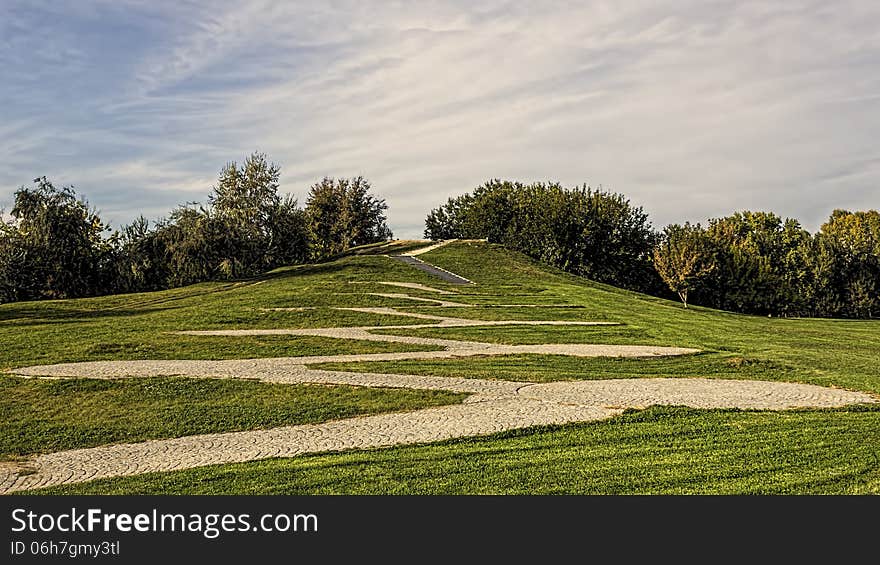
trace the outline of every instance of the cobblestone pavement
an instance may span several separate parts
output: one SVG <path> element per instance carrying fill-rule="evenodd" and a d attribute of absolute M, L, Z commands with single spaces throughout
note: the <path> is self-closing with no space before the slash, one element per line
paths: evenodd
<path fill-rule="evenodd" d="M 412 255 L 389 255 L 390 258 L 405 263 L 430 275 L 449 283 L 462 285 L 473 284 L 470 280 L 431 264 L 425 262 Z"/>
<path fill-rule="evenodd" d="M 878 401 L 869 394 L 794 383 L 689 378 L 669 379 L 616 379 L 537 384 L 511 381 L 315 370 L 306 365 L 320 362 L 416 359 L 520 353 L 546 353 L 581 356 L 615 356 L 679 355 L 696 352 L 687 348 L 585 344 L 500 345 L 477 342 L 372 334 L 367 327 L 282 330 L 224 330 L 180 333 L 200 335 L 308 335 L 442 346 L 442 351 L 320 356 L 275 359 L 106 361 L 62 364 L 15 369 L 16 374 L 31 376 L 111 378 L 166 375 L 217 378 L 247 378 L 276 383 L 307 383 L 445 390 L 470 394 L 462 404 L 265 430 L 210 434 L 72 450 L 40 455 L 26 461 L 0 465 L 0 493 L 121 476 L 186 469 L 205 465 L 240 462 L 313 453 L 430 442 L 539 425 L 592 421 L 612 417 L 627 408 L 642 408 L 655 404 L 680 405 L 703 408 L 777 409 L 840 406 Z M 517 322 L 488 322 L 400 312 L 391 308 L 357 309 L 440 321 L 441 326 L 537 324 L 548 325 L 592 324 L 588 322 L 531 321 Z M 433 324 L 381 328 L 438 327 Z"/>

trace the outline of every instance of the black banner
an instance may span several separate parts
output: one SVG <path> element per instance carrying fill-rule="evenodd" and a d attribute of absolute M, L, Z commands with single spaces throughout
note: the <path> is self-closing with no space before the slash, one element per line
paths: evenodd
<path fill-rule="evenodd" d="M 354 559 L 366 562 L 405 563 L 443 559 L 470 562 L 480 559 L 551 562 L 577 557 L 586 560 L 615 554 L 626 563 L 634 559 L 688 559 L 703 555 L 709 561 L 719 558 L 816 557 L 824 551 L 838 560 L 871 554 L 875 540 L 878 497 L 627 497 L 379 496 L 306 496 L 284 497 L 226 496 L 134 496 L 48 497 L 10 496 L 1 498 L 3 538 L 1 563 L 93 562 L 134 563 L 174 563 L 196 559 L 201 563 L 241 563 L 247 559 L 276 557 L 286 562 L 316 559 L 330 563 Z"/>

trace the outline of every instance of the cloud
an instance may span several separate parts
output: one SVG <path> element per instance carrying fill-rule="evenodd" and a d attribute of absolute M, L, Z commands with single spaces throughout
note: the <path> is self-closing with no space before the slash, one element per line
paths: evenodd
<path fill-rule="evenodd" d="M 646 8 L 642 2 L 363 3 L 359 2 L 284 3 L 255 2 L 151 4 L 146 2 L 108 3 L 58 14 L 56 5 L 15 4 L 5 8 L 13 38 L 36 21 L 51 21 L 44 53 L 30 52 L 26 40 L 10 40 L 1 59 L 23 82 L 0 85 L 5 117 L 0 123 L 0 147 L 9 158 L 0 165 L 0 202 L 19 185 L 40 174 L 72 182 L 115 222 L 127 221 L 148 208 L 157 214 L 194 197 L 204 199 L 221 165 L 260 149 L 282 165 L 283 187 L 303 200 L 310 184 L 322 176 L 365 175 L 390 205 L 389 218 L 397 236 L 419 236 L 427 210 L 493 177 L 589 184 L 624 193 L 650 213 L 656 225 L 728 214 L 739 209 L 770 209 L 816 227 L 835 207 L 878 207 L 880 167 L 876 139 L 880 118 L 880 9 L 875 2 L 834 3 L 678 2 Z"/>

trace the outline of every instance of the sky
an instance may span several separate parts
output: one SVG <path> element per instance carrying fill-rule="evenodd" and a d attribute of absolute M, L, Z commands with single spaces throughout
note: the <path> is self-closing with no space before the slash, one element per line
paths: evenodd
<path fill-rule="evenodd" d="M 719 217 L 744 209 L 773 211 L 814 230 L 836 209 L 880 209 L 880 1 L 716 2 L 709 0 L 574 2 L 555 1 L 309 2 L 127 0 L 60 2 L 2 0 L 0 14 L 0 207 L 10 208 L 14 191 L 43 174 L 57 185 L 71 185 L 116 228 L 141 214 L 155 220 L 184 202 L 205 202 L 222 166 L 260 150 L 281 167 L 281 189 L 304 203 L 310 186 L 322 177 L 365 176 L 389 206 L 388 219 L 396 238 L 422 237 L 427 211 L 494 178 L 591 186 L 622 193 L 648 213 L 654 226 Z"/>

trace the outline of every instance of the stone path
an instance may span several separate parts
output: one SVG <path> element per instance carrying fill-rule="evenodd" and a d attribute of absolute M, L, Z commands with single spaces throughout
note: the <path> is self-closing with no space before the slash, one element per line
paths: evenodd
<path fill-rule="evenodd" d="M 416 257 L 409 255 L 391 255 L 390 258 L 403 262 L 420 270 L 447 282 L 454 284 L 472 284 L 472 281 L 433 265 L 424 262 Z"/>
<path fill-rule="evenodd" d="M 410 251 L 405 252 L 398 254 L 401 256 L 417 256 L 434 250 L 454 242 L 459 241 L 458 239 L 448 239 L 446 240 L 442 240 L 434 243 L 430 243 L 426 240 L 427 245 Z"/>
<path fill-rule="evenodd" d="M 702 408 L 778 409 L 840 406 L 878 401 L 869 394 L 794 383 L 687 378 L 675 379 L 622 379 L 564 382 L 538 384 L 512 381 L 317 370 L 306 365 L 323 362 L 424 359 L 477 355 L 502 355 L 516 353 L 544 353 L 580 356 L 635 356 L 688 354 L 697 350 L 676 347 L 576 344 L 502 345 L 468 341 L 372 334 L 369 330 L 403 328 L 526 325 L 595 325 L 609 322 L 521 321 L 482 321 L 405 312 L 389 308 L 348 308 L 352 310 L 430 320 L 439 323 L 399 326 L 270 330 L 226 330 L 178 332 L 193 335 L 307 335 L 440 346 L 444 350 L 432 351 L 236 360 L 182 360 L 104 361 L 48 365 L 13 370 L 24 376 L 114 378 L 140 376 L 175 375 L 210 378 L 245 378 L 274 383 L 306 383 L 443 390 L 470 394 L 463 403 L 408 412 L 382 414 L 316 424 L 281 427 L 273 429 L 201 435 L 41 454 L 28 461 L 0 465 L 0 493 L 152 472 L 172 471 L 214 464 L 242 462 L 312 453 L 422 443 L 540 425 L 593 421 L 612 417 L 627 408 L 643 408 L 653 404 L 680 405 Z"/>

